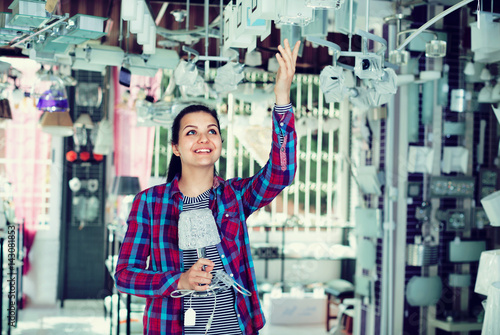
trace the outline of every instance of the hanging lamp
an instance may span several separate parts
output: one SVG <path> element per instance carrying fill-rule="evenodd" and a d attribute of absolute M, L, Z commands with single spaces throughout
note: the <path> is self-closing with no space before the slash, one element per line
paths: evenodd
<path fill-rule="evenodd" d="M 33 91 L 32 93 L 36 100 L 38 109 L 47 112 L 65 112 L 69 110 L 69 105 L 66 91 L 64 83 L 61 78 L 55 75 L 49 71 L 49 73 L 41 74 L 33 86 Z"/>
<path fill-rule="evenodd" d="M 74 132 L 73 127 L 73 123 L 68 111 L 64 112 L 56 113 L 46 112 L 42 115 L 40 122 L 41 128 L 43 132 L 48 133 L 55 136 L 61 136 L 63 137 L 72 136 Z"/>

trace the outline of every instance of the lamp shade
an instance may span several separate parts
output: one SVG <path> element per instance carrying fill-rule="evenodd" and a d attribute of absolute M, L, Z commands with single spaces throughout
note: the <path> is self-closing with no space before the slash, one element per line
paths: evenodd
<path fill-rule="evenodd" d="M 484 209 L 492 226 L 500 226 L 500 191 L 497 191 L 481 199 L 481 202 Z"/>
<path fill-rule="evenodd" d="M 69 114 L 69 111 L 65 112 L 57 113 L 45 112 L 42 117 L 40 121 L 40 125 L 43 132 L 48 133 L 55 136 L 60 136 L 64 137 L 68 136 L 72 136 L 74 132 L 73 127 L 73 123 Z"/>
<path fill-rule="evenodd" d="M 500 280 L 491 284 L 488 289 L 488 298 L 486 303 L 484 320 L 481 335 L 495 335 L 500 334 L 500 322 L 498 322 L 498 317 L 500 314 Z"/>
<path fill-rule="evenodd" d="M 88 113 L 82 113 L 77 119 L 74 124 L 75 127 L 84 127 L 87 129 L 91 129 L 95 126 L 94 125 L 90 116 Z"/>
<path fill-rule="evenodd" d="M 473 63 L 469 61 L 466 65 L 464 69 L 464 74 L 468 76 L 471 76 L 475 74 L 475 70 L 474 65 Z"/>
<path fill-rule="evenodd" d="M 481 72 L 480 77 L 480 79 L 484 81 L 488 81 L 492 79 L 492 76 L 488 68 L 485 67 Z"/>
<path fill-rule="evenodd" d="M 492 102 L 500 102 L 500 79 L 498 79 L 496 84 L 493 88 L 491 95 L 491 98 Z"/>
<path fill-rule="evenodd" d="M 480 91 L 478 95 L 478 102 L 481 103 L 488 103 L 493 102 L 492 99 L 493 88 L 487 83 Z"/>
<path fill-rule="evenodd" d="M 439 300 L 441 296 L 442 290 L 442 282 L 440 277 L 438 276 L 427 277 L 413 276 L 408 283 L 406 287 L 406 297 L 409 305 L 414 306 L 428 306 L 435 305 Z"/>
<path fill-rule="evenodd" d="M 113 182 L 112 194 L 117 196 L 130 195 L 135 195 L 141 191 L 140 183 L 139 182 L 139 178 L 134 176 L 116 176 Z"/>
<path fill-rule="evenodd" d="M 435 58 L 441 58 L 445 56 L 446 54 L 446 49 L 447 45 L 446 41 L 438 40 L 432 40 L 428 42 L 427 42 L 425 47 L 426 57 Z"/>
<path fill-rule="evenodd" d="M 51 112 L 62 112 L 67 111 L 69 107 L 66 90 L 62 79 L 50 73 L 46 73 L 39 77 L 33 86 L 33 94 L 37 101 L 37 107 L 39 110 Z"/>
<path fill-rule="evenodd" d="M 344 79 L 343 68 L 336 66 L 327 66 L 321 71 L 320 78 L 320 87 L 325 96 L 325 100 L 327 103 L 336 102 L 340 102 L 344 97 Z"/>
<path fill-rule="evenodd" d="M 220 238 L 216 224 L 211 210 L 207 208 L 208 209 L 198 209 L 187 211 L 182 211 L 179 216 L 178 226 L 179 242 L 179 248 L 183 250 L 187 250 L 203 248 L 220 243 Z"/>
<path fill-rule="evenodd" d="M 488 290 L 490 286 L 493 282 L 500 281 L 500 249 L 484 251 L 481 253 L 477 276 L 475 287 L 474 291 L 479 294 L 488 295 Z"/>
<path fill-rule="evenodd" d="M 12 119 L 12 115 L 9 100 L 7 99 L 1 99 L 0 102 L 0 119 Z"/>
<path fill-rule="evenodd" d="M 94 154 L 106 155 L 110 154 L 113 150 L 114 145 L 113 134 L 113 126 L 108 120 L 104 119 L 98 124 L 97 134 L 95 142 L 93 149 Z"/>

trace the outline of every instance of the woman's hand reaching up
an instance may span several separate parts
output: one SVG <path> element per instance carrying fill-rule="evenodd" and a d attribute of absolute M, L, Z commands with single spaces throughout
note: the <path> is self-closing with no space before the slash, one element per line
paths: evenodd
<path fill-rule="evenodd" d="M 285 105 L 290 103 L 290 89 L 291 85 L 294 75 L 296 66 L 296 62 L 300 45 L 300 41 L 297 41 L 292 51 L 290 47 L 288 39 L 284 39 L 284 47 L 280 45 L 278 47 L 279 53 L 276 54 L 276 58 L 280 66 L 277 73 L 276 81 L 274 90 L 276 97 L 276 105 Z"/>

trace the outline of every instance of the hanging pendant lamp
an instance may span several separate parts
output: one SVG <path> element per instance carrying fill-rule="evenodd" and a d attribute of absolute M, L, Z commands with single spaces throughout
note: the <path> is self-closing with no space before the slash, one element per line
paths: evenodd
<path fill-rule="evenodd" d="M 69 108 L 68 99 L 64 83 L 61 78 L 49 72 L 50 73 L 41 74 L 33 86 L 33 91 L 32 93 L 36 100 L 38 109 L 47 112 L 66 112 Z"/>
<path fill-rule="evenodd" d="M 61 136 L 63 137 L 72 136 L 74 132 L 73 127 L 73 123 L 69 114 L 69 111 L 65 112 L 55 113 L 45 112 L 42 116 L 40 122 L 41 128 L 43 132 L 48 133 L 55 136 Z"/>

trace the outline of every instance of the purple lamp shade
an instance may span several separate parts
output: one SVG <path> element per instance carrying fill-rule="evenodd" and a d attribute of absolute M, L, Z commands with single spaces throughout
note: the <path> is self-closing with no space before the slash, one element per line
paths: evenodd
<path fill-rule="evenodd" d="M 69 108 L 66 90 L 63 81 L 59 77 L 52 74 L 44 74 L 38 78 L 34 85 L 32 94 L 37 100 L 37 108 L 40 110 L 50 112 L 66 112 Z"/>
<path fill-rule="evenodd" d="M 68 101 L 66 97 L 64 92 L 56 90 L 48 90 L 42 94 L 38 100 L 37 107 L 39 110 L 53 112 L 63 112 L 68 110 L 69 106 Z"/>

